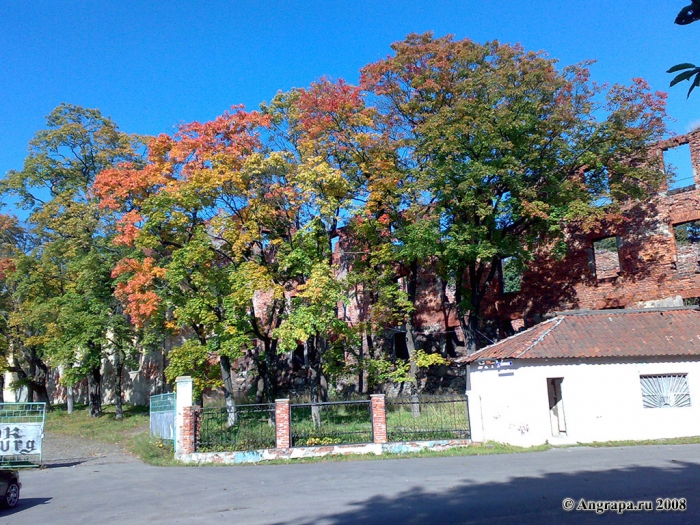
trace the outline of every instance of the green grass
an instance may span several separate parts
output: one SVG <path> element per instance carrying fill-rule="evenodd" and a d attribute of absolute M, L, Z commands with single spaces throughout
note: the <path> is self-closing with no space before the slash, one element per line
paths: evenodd
<path fill-rule="evenodd" d="M 312 415 L 312 406 L 291 406 L 291 425 L 292 437 L 294 446 L 307 446 L 364 443 L 372 442 L 372 426 L 369 403 L 355 404 L 321 405 L 320 410 L 320 426 L 315 426 Z"/>
<path fill-rule="evenodd" d="M 448 439 L 464 439 L 469 437 L 469 424 L 465 401 L 463 399 L 456 401 L 421 403 L 418 417 L 414 417 L 411 403 L 404 403 L 400 404 L 387 402 L 387 430 L 389 441 L 433 440 Z"/>
<path fill-rule="evenodd" d="M 148 431 L 149 425 L 148 407 L 125 406 L 123 412 L 123 420 L 117 420 L 115 406 L 103 406 L 103 416 L 96 418 L 91 418 L 86 406 L 79 404 L 71 415 L 66 411 L 65 406 L 58 405 L 52 407 L 51 411 L 47 413 L 45 431 L 54 434 L 68 436 L 74 436 L 119 445 L 123 447 L 129 444 L 134 435 Z"/>
<path fill-rule="evenodd" d="M 602 442 L 580 443 L 570 446 L 577 446 L 598 448 L 607 447 L 639 446 L 656 445 L 673 445 L 696 444 L 700 444 L 700 436 L 692 436 L 690 437 L 685 437 L 650 440 L 643 440 L 635 441 L 631 440 L 611 441 Z"/>
<path fill-rule="evenodd" d="M 203 452 L 245 451 L 266 448 L 274 448 L 276 443 L 276 431 L 274 426 L 270 421 L 270 417 L 275 413 L 256 407 L 252 409 L 239 407 L 238 417 L 235 425 L 231 426 L 227 425 L 228 415 L 225 407 L 207 407 L 200 414 L 200 429 L 198 451 Z"/>

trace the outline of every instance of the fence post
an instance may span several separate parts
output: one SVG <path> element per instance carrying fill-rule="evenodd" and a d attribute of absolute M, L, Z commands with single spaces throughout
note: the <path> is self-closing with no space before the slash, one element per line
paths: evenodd
<path fill-rule="evenodd" d="M 196 431 L 196 426 L 195 422 L 196 414 L 196 408 L 191 406 L 183 408 L 183 425 L 181 434 L 181 454 L 190 454 L 195 451 Z"/>
<path fill-rule="evenodd" d="M 382 444 L 387 443 L 386 411 L 384 394 L 371 394 L 372 423 L 373 435 L 373 440 L 375 444 Z"/>
<path fill-rule="evenodd" d="M 192 409 L 193 401 L 193 379 L 189 376 L 181 376 L 176 378 L 176 403 L 175 426 L 176 437 L 175 448 L 175 454 L 187 454 L 193 452 L 194 442 L 194 414 Z M 186 444 L 191 446 L 192 450 L 187 449 Z M 188 419 L 187 424 L 185 423 L 186 414 Z"/>
<path fill-rule="evenodd" d="M 290 404 L 289 399 L 277 399 L 275 402 L 275 416 L 276 438 L 276 449 L 289 449 L 291 445 Z"/>

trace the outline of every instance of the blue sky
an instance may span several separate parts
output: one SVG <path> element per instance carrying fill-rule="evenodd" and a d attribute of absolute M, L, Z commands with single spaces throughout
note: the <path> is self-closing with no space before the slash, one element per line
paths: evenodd
<path fill-rule="evenodd" d="M 683 134 L 700 121 L 700 91 L 686 100 L 687 83 L 669 91 L 666 69 L 679 62 L 700 62 L 700 22 L 683 28 L 672 24 L 676 14 L 689 0 L 586 1 L 502 0 L 477 1 L 409 0 L 355 1 L 335 0 L 266 0 L 192 1 L 0 0 L 0 173 L 21 168 L 30 138 L 45 125 L 45 116 L 62 101 L 100 109 L 125 131 L 145 134 L 172 133 L 178 123 L 212 119 L 236 103 L 253 109 L 279 91 L 304 86 L 324 75 L 356 83 L 360 67 L 390 54 L 389 45 L 413 32 L 433 31 L 438 37 L 448 33 L 482 42 L 489 40 L 523 44 L 527 49 L 543 50 L 564 65 L 594 58 L 593 78 L 601 82 L 627 82 L 637 75 L 650 81 L 652 88 L 669 92 L 670 130 Z"/>

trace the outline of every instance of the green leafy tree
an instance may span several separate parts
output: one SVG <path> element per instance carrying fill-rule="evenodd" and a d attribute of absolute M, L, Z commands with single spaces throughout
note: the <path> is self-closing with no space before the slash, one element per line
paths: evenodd
<path fill-rule="evenodd" d="M 17 265 L 15 299 L 20 304 L 14 323 L 22 338 L 18 344 L 30 351 L 30 362 L 46 369 L 46 363 L 65 366 L 68 371 L 62 379 L 68 386 L 87 376 L 90 416 L 101 416 L 102 391 L 101 362 L 115 341 L 110 335 L 121 331 L 124 321 L 113 295 L 114 285 L 111 270 L 121 256 L 112 247 L 110 240 L 114 234 L 112 217 L 100 210 L 88 190 L 99 172 L 123 162 L 139 162 L 142 138 L 121 132 L 114 123 L 96 110 L 62 103 L 47 118 L 47 129 L 38 132 L 30 143 L 28 156 L 21 171 L 9 171 L 0 184 L 3 193 L 18 199 L 20 206 L 29 211 L 27 222 L 34 240 L 31 250 L 22 255 Z M 120 391 L 121 368 L 118 357 L 117 384 Z M 120 398 L 117 407 L 121 416 Z"/>
<path fill-rule="evenodd" d="M 658 185 L 661 172 L 647 153 L 649 144 L 663 134 L 664 101 L 662 94 L 652 94 L 639 78 L 630 86 L 616 85 L 606 89 L 591 82 L 585 65 L 557 69 L 555 61 L 539 53 L 528 52 L 520 47 L 491 42 L 483 45 L 467 40 L 455 41 L 452 37 L 434 38 L 431 34 L 413 35 L 392 46 L 395 55 L 363 68 L 363 86 L 379 99 L 378 104 L 404 137 L 403 149 L 413 157 L 413 169 L 428 202 L 421 214 L 419 234 L 431 242 L 414 244 L 409 250 L 431 246 L 442 276 L 455 284 L 457 308 L 469 351 L 475 351 L 482 301 L 491 287 L 502 259 L 508 258 L 524 267 L 536 246 L 562 238 L 564 223 L 578 222 L 583 225 L 619 213 L 625 203 Z"/>

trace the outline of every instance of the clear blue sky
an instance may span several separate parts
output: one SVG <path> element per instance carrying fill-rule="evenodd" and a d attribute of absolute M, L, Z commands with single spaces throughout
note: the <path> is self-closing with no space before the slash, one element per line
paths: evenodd
<path fill-rule="evenodd" d="M 600 82 L 628 82 L 633 76 L 646 78 L 654 89 L 669 91 L 670 129 L 681 134 L 700 122 L 700 90 L 686 100 L 687 84 L 668 90 L 670 76 L 664 71 L 678 62 L 700 62 L 700 22 L 683 28 L 672 24 L 676 14 L 690 0 L 604 0 L 456 0 L 351 0 L 246 0 L 210 1 L 0 0 L 0 173 L 21 168 L 30 137 L 45 125 L 45 115 L 62 102 L 97 108 L 115 120 L 123 131 L 147 134 L 172 133 L 177 123 L 214 118 L 235 103 L 254 108 L 280 90 L 303 86 L 324 75 L 356 83 L 360 67 L 390 54 L 389 44 L 413 32 L 433 31 L 438 37 L 448 33 L 482 42 L 489 40 L 523 44 L 527 49 L 543 50 L 564 65 L 594 58 L 593 77 Z"/>

